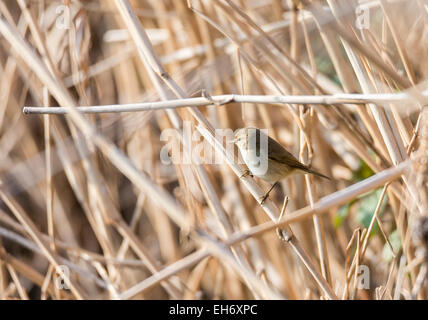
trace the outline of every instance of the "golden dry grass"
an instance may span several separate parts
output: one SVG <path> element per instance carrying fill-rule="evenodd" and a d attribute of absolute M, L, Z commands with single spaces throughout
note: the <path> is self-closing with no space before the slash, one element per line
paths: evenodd
<path fill-rule="evenodd" d="M 5 299 L 428 299 L 428 240 L 428 114 L 423 107 L 427 105 L 428 49 L 428 5 L 424 0 L 343 1 L 135 0 L 68 0 L 21 0 L 0 2 L 0 298 Z M 216 137 L 216 129 L 236 129 L 247 126 L 264 128 L 303 162 L 332 177 L 331 181 L 298 174 L 284 181 L 263 205 L 259 199 L 270 186 L 263 181 L 246 175 L 229 143 Z M 221 160 L 217 163 L 186 161 L 202 142 Z M 173 155 L 180 149 L 182 160 L 168 165 L 161 161 L 166 146 Z M 60 288 L 63 278 L 68 289 Z"/>

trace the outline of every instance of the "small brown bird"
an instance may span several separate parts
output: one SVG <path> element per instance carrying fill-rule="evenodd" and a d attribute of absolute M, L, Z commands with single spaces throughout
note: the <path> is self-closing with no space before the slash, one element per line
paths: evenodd
<path fill-rule="evenodd" d="M 303 164 L 282 146 L 276 141 L 257 128 L 248 127 L 240 129 L 235 133 L 234 142 L 238 147 L 245 162 L 249 170 L 245 172 L 243 176 L 251 174 L 273 184 L 269 190 L 261 199 L 261 204 L 267 199 L 271 191 L 279 181 L 291 175 L 298 173 L 310 173 L 327 179 L 331 178 L 311 169 L 307 166 Z"/>

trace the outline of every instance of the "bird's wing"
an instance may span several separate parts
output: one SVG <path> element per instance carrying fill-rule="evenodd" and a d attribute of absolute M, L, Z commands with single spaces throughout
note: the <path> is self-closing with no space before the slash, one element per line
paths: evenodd
<path fill-rule="evenodd" d="M 299 169 L 306 171 L 308 171 L 308 167 L 303 164 L 299 161 L 289 152 L 276 141 L 268 136 L 269 142 L 268 146 L 273 146 L 270 148 L 268 148 L 268 158 L 276 161 L 282 163 L 286 164 L 292 168 Z"/>
<path fill-rule="evenodd" d="M 331 178 L 316 171 L 311 169 L 302 163 L 298 160 L 289 152 L 284 148 L 275 140 L 269 137 L 269 145 L 273 145 L 273 147 L 268 149 L 268 158 L 276 161 L 282 163 L 286 164 L 292 168 L 301 170 L 305 172 L 311 173 L 316 175 L 330 180 Z"/>

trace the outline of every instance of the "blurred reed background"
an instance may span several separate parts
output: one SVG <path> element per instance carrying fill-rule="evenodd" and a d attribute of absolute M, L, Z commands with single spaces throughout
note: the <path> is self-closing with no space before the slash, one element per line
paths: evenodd
<path fill-rule="evenodd" d="M 315 1 L 170 0 L 100 1 L 8 0 L 0 2 L 0 298 L 5 299 L 427 299 L 428 194 L 427 189 L 428 116 L 425 111 L 428 69 L 428 2 L 421 0 Z M 301 175 L 286 179 L 262 206 L 258 199 L 270 185 L 252 177 L 240 177 L 246 169 L 230 160 L 235 155 L 226 149 L 227 142 L 213 138 L 214 129 L 235 129 L 247 126 L 264 128 L 300 160 L 333 178 L 329 181 Z M 213 104 L 205 106 L 120 113 L 81 114 L 73 107 L 151 102 L 202 96 Z M 359 98 L 324 104 L 301 101 L 297 103 L 257 103 L 215 100 L 217 95 L 335 95 L 359 92 Z M 159 157 L 164 147 L 179 147 L 184 155 L 203 139 L 221 159 L 230 156 L 219 164 L 179 162 L 167 166 Z M 23 106 L 67 106 L 68 115 L 45 115 L 23 114 Z M 160 138 L 168 128 L 177 133 L 170 142 Z M 189 122 L 196 141 L 187 140 L 185 128 Z M 281 230 L 275 227 L 281 218 Z"/>

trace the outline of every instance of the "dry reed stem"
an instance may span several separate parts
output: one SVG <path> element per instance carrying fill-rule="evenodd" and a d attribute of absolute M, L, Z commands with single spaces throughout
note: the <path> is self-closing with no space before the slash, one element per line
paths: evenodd
<path fill-rule="evenodd" d="M 415 101 L 413 97 L 405 93 L 393 93 L 389 94 L 350 94 L 316 95 L 312 96 L 306 95 L 273 96 L 265 95 L 244 95 L 228 94 L 217 96 L 210 96 L 210 100 L 205 97 L 176 99 L 165 101 L 114 105 L 92 106 L 81 106 L 76 109 L 82 113 L 106 113 L 129 112 L 157 110 L 181 108 L 191 106 L 215 106 L 219 107 L 227 104 L 238 103 L 271 104 L 275 105 L 290 104 L 309 104 L 313 105 L 320 104 L 328 105 L 333 104 L 359 104 L 376 103 L 383 104 L 391 102 L 398 103 L 407 103 Z M 35 107 L 25 106 L 22 110 L 24 114 L 67 114 L 66 108 L 62 107 Z M 423 94 L 428 98 L 428 92 Z"/>

